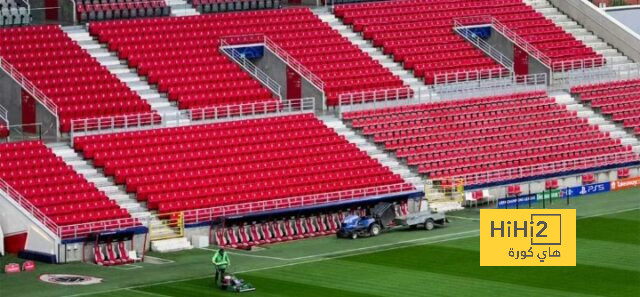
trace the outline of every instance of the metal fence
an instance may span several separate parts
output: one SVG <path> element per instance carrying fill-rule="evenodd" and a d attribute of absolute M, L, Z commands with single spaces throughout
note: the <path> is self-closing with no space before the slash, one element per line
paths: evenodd
<path fill-rule="evenodd" d="M 93 134 L 120 132 L 148 129 L 153 129 L 188 125 L 201 124 L 223 120 L 232 120 L 255 117 L 266 116 L 273 116 L 303 112 L 312 112 L 315 108 L 315 100 L 312 98 L 303 98 L 299 99 L 292 99 L 284 101 L 270 101 L 202 108 L 202 109 L 181 110 L 171 113 L 166 113 L 161 115 L 157 113 L 144 113 L 133 115 L 117 116 L 96 118 L 80 119 L 72 121 L 70 134 L 71 142 L 77 136 Z"/>
<path fill-rule="evenodd" d="M 590 169 L 602 166 L 630 163 L 638 161 L 638 155 L 629 153 L 631 154 L 621 154 L 597 156 L 558 161 L 514 168 L 504 169 L 490 170 L 477 173 L 461 174 L 453 176 L 453 178 L 465 180 L 465 185 L 478 185 L 532 177 L 555 173 L 559 173 L 569 171 Z"/>

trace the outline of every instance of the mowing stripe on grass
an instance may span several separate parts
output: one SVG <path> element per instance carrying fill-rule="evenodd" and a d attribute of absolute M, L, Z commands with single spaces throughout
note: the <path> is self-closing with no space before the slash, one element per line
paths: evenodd
<path fill-rule="evenodd" d="M 349 250 L 327 253 L 327 257 L 321 258 L 324 254 L 294 258 L 289 260 L 294 261 L 297 259 L 308 259 L 315 256 L 315 259 L 306 260 L 290 263 L 240 271 L 236 272 L 238 274 L 247 273 L 287 267 L 304 264 L 324 261 L 359 255 L 367 254 L 389 250 L 392 250 L 422 245 L 427 245 L 451 241 L 478 236 L 479 229 L 467 231 L 457 233 L 447 234 L 431 237 L 421 238 L 399 242 Z M 89 296 L 99 294 L 121 291 L 129 291 L 134 290 L 139 293 L 140 291 L 136 289 L 188 281 L 210 278 L 210 273 L 204 276 L 173 280 L 134 286 L 122 288 L 85 293 L 66 295 L 66 297 L 70 297 Z M 626 212 L 640 209 L 640 207 L 632 207 L 634 208 L 621 209 L 613 211 L 605 212 L 579 217 L 578 216 L 577 220 Z M 424 242 L 424 241 L 442 237 L 445 236 L 452 236 L 452 237 L 434 241 Z M 382 250 L 372 250 L 383 247 L 389 248 Z M 248 254 L 240 253 L 236 254 L 245 256 Z M 361 252 L 351 254 L 353 251 L 359 251 Z"/>

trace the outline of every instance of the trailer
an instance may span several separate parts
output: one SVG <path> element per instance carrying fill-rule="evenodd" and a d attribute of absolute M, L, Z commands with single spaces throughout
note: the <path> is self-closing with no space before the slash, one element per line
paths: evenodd
<path fill-rule="evenodd" d="M 371 215 L 367 216 L 350 215 L 346 217 L 341 224 L 340 228 L 336 234 L 338 238 L 348 238 L 355 239 L 359 237 L 367 237 L 376 236 L 383 232 L 392 230 L 398 227 L 421 228 L 427 230 L 431 230 L 439 226 L 445 226 L 448 222 L 444 212 L 433 211 L 429 206 L 426 200 L 418 199 L 420 200 L 409 200 L 409 213 L 405 215 L 397 215 L 394 203 L 382 202 L 375 205 L 371 211 Z"/>

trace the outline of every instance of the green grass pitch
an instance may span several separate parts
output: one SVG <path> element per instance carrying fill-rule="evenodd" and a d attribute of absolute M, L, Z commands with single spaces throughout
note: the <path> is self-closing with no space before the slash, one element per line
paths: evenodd
<path fill-rule="evenodd" d="M 384 234 L 378 237 L 355 240 L 339 240 L 332 236 L 268 246 L 264 249 L 250 252 L 232 251 L 232 271 L 254 285 L 258 290 L 243 296 L 312 296 L 327 297 L 350 296 L 614 296 L 640 296 L 640 188 L 626 191 L 577 198 L 569 205 L 555 201 L 551 206 L 555 208 L 576 208 L 578 216 L 577 227 L 577 267 L 479 267 L 478 209 L 471 209 L 452 214 L 449 226 L 431 231 L 398 231 Z M 99 297 L 132 296 L 187 297 L 194 296 L 232 296 L 237 294 L 224 292 L 214 287 L 210 259 L 212 251 L 207 249 L 195 250 L 170 254 L 149 254 L 167 260 L 165 264 L 141 263 L 134 266 L 102 268 L 91 264 L 39 265 L 37 271 L 12 275 L 0 274 L 0 296 L 86 296 Z M 36 277 L 43 273 L 69 273 L 87 275 L 104 278 L 103 284 L 81 287 L 68 287 L 41 283 Z M 17 260 L 11 257 L 2 257 L 1 264 Z"/>

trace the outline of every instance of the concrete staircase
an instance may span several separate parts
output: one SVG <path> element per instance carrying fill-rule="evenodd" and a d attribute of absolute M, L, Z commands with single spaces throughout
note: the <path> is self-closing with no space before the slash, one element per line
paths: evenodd
<path fill-rule="evenodd" d="M 565 91 L 557 91 L 549 93 L 549 96 L 554 98 L 558 104 L 565 105 L 568 110 L 574 110 L 578 112 L 578 116 L 584 118 L 588 119 L 589 123 L 593 125 L 597 125 L 601 131 L 609 133 L 612 138 L 616 139 L 620 139 L 622 144 L 632 146 L 634 152 L 640 153 L 640 141 L 633 135 L 627 132 L 622 126 L 607 119 L 600 114 L 595 112 L 589 107 L 582 104 L 570 94 Z"/>
<path fill-rule="evenodd" d="M 172 252 L 192 249 L 193 247 L 189 241 L 184 237 L 175 238 L 160 240 L 151 241 L 151 250 L 157 252 L 165 253 L 166 252 Z"/>
<path fill-rule="evenodd" d="M 164 121 L 171 122 L 176 121 L 176 117 L 179 115 L 179 111 L 175 104 L 169 101 L 166 95 L 157 91 L 157 89 L 146 81 L 146 78 L 140 77 L 135 69 L 129 68 L 127 62 L 119 59 L 116 53 L 110 52 L 105 44 L 102 44 L 96 39 L 90 35 L 85 26 L 70 26 L 61 28 L 70 38 L 77 42 L 79 46 L 85 50 L 101 64 L 116 76 L 132 90 L 149 103 L 152 109 L 156 111 L 162 116 Z M 181 123 L 188 120 L 185 118 L 180 118 Z"/>
<path fill-rule="evenodd" d="M 147 210 L 146 206 L 138 202 L 134 195 L 129 194 L 121 187 L 115 184 L 112 179 L 105 176 L 93 166 L 74 150 L 70 147 L 68 143 L 56 142 L 58 143 L 49 143 L 45 145 L 52 150 L 54 154 L 60 157 L 77 172 L 82 175 L 90 182 L 94 184 L 98 189 L 106 194 L 110 199 L 115 201 L 120 207 L 127 209 L 130 214 L 136 218 L 143 218 L 148 217 L 152 214 Z"/>
<path fill-rule="evenodd" d="M 571 19 L 556 8 L 546 0 L 522 0 L 527 4 L 533 7 L 537 11 L 541 13 L 546 17 L 554 21 L 559 26 L 579 40 L 583 41 L 586 45 L 591 47 L 598 53 L 603 55 L 611 65 L 632 63 L 634 62 L 614 48 L 592 33 L 587 30 L 575 21 Z"/>
<path fill-rule="evenodd" d="M 355 132 L 349 128 L 338 118 L 332 115 L 317 116 L 329 127 L 335 131 L 340 135 L 345 137 L 348 141 L 357 145 L 361 150 L 366 152 L 373 158 L 379 161 L 384 166 L 388 167 L 393 172 L 401 176 L 405 181 L 414 185 L 418 189 L 422 190 L 424 187 L 424 183 L 420 175 L 412 171 L 406 166 L 400 162 L 393 156 L 378 148 L 377 148 L 375 144 L 371 143 L 363 136 Z"/>
<path fill-rule="evenodd" d="M 170 15 L 173 16 L 187 16 L 200 15 L 200 13 L 195 9 L 194 9 L 192 5 L 188 3 L 184 0 L 168 0 L 168 5 L 170 6 L 171 10 Z"/>
<path fill-rule="evenodd" d="M 389 69 L 392 73 L 400 78 L 404 83 L 406 85 L 412 88 L 415 94 L 418 94 L 418 90 L 427 87 L 423 82 L 419 80 L 410 72 L 404 69 L 401 63 L 396 62 L 389 56 L 383 53 L 381 49 L 374 47 L 370 41 L 364 39 L 362 35 L 353 31 L 352 28 L 346 25 L 326 8 L 322 7 L 311 10 L 322 20 L 322 21 L 330 25 L 334 30 L 338 32 L 344 37 L 350 40 L 352 44 L 357 46 L 364 52 L 370 55 L 374 60 L 379 62 L 383 66 Z M 423 89 L 420 93 L 422 97 L 426 98 L 428 95 Z"/>

